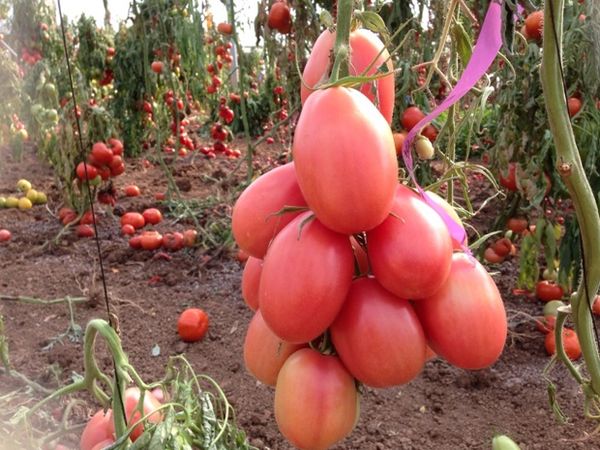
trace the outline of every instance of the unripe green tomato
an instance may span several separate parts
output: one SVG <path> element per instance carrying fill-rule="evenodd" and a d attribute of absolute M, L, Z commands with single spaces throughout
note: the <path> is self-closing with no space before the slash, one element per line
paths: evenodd
<path fill-rule="evenodd" d="M 47 197 L 45 193 L 43 192 L 38 191 L 37 194 L 37 196 L 34 202 L 36 204 L 46 204 L 47 202 Z"/>
<path fill-rule="evenodd" d="M 545 268 L 547 269 L 544 269 L 542 276 L 544 280 L 552 281 L 556 281 L 557 279 L 557 272 L 553 269 L 549 268 Z"/>
<path fill-rule="evenodd" d="M 35 103 L 37 104 L 32 105 L 30 111 L 30 112 L 33 117 L 37 117 L 43 110 L 43 108 L 41 104 Z"/>
<path fill-rule="evenodd" d="M 52 83 L 46 83 L 44 86 L 44 93 L 49 97 L 54 98 L 56 95 L 56 88 L 54 84 Z"/>
<path fill-rule="evenodd" d="M 45 117 L 47 121 L 55 124 L 58 123 L 58 112 L 54 109 L 49 109 L 45 111 Z"/>
<path fill-rule="evenodd" d="M 499 435 L 494 437 L 492 441 L 492 450 L 520 450 L 520 447 L 511 439 L 507 436 L 503 435 Z"/>
<path fill-rule="evenodd" d="M 24 193 L 25 193 L 31 189 L 32 189 L 32 185 L 28 180 L 24 179 L 20 179 L 17 183 L 16 185 L 19 190 Z"/>
<path fill-rule="evenodd" d="M 558 300 L 554 300 L 547 302 L 544 306 L 543 313 L 544 317 L 548 316 L 552 316 L 556 317 L 558 312 L 557 311 L 559 307 L 566 306 L 562 301 Z"/>
<path fill-rule="evenodd" d="M 7 199 L 5 197 L 1 197 L 0 195 L 0 208 L 5 208 L 7 207 L 6 202 L 7 204 Z"/>
<path fill-rule="evenodd" d="M 418 137 L 415 143 L 415 149 L 417 154 L 420 159 L 425 160 L 429 160 L 433 158 L 434 154 L 434 148 L 431 142 L 428 138 L 422 136 Z"/>

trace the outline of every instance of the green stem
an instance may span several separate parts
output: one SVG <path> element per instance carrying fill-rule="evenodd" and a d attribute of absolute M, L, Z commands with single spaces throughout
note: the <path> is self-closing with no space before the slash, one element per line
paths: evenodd
<path fill-rule="evenodd" d="M 353 6 L 353 0 L 338 0 L 336 37 L 334 49 L 335 58 L 330 79 L 330 83 L 334 83 L 340 79 L 349 75 L 349 57 L 350 53 L 349 38 L 352 18 Z"/>
<path fill-rule="evenodd" d="M 591 387 L 596 394 L 600 394 L 600 361 L 591 312 L 591 304 L 600 285 L 600 217 L 594 195 L 587 179 L 579 154 L 567 108 L 567 101 L 563 81 L 560 54 L 562 47 L 562 40 L 564 0 L 548 0 L 545 5 L 543 55 L 542 59 L 541 76 L 549 122 L 555 143 L 559 171 L 573 201 L 580 230 L 582 244 L 583 276 L 577 292 L 571 298 L 574 325 L 581 345 L 583 355 L 591 380 Z"/>

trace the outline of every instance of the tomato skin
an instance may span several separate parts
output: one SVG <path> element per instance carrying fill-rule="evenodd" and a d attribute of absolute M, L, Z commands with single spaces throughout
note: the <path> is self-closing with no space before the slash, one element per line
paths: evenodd
<path fill-rule="evenodd" d="M 409 106 L 403 113 L 401 117 L 401 123 L 404 128 L 409 131 L 421 120 L 426 116 L 417 106 Z"/>
<path fill-rule="evenodd" d="M 437 291 L 445 281 L 450 271 L 452 252 L 452 242 L 446 226 L 440 216 L 415 193 L 404 185 L 399 185 L 391 210 L 392 214 L 378 227 L 367 233 L 367 239 L 372 272 L 383 287 L 403 299 L 417 300 L 428 297 Z"/>
<path fill-rule="evenodd" d="M 299 235 L 299 225 L 312 214 L 307 212 L 294 219 L 274 240 L 264 260 L 259 289 L 259 307 L 266 322 L 273 332 L 283 340 L 294 343 L 304 343 L 316 338 L 330 326 L 340 310 L 352 282 L 353 270 L 353 257 L 352 250 L 348 237 L 329 230 L 316 219 L 304 224 Z"/>
<path fill-rule="evenodd" d="M 76 227 L 76 233 L 78 237 L 85 238 L 91 237 L 95 236 L 94 229 L 91 225 L 87 224 L 81 224 Z"/>
<path fill-rule="evenodd" d="M 289 357 L 280 370 L 275 391 L 274 411 L 276 420 L 281 433 L 295 446 L 302 449 L 326 449 L 349 434 L 355 426 L 359 412 L 359 397 L 357 393 L 354 380 L 337 357 L 323 355 L 312 349 L 299 349 Z"/>
<path fill-rule="evenodd" d="M 145 220 L 142 214 L 135 212 L 127 212 L 122 216 L 120 220 L 121 226 L 128 224 L 132 225 L 134 228 L 138 229 L 144 227 L 145 223 Z"/>
<path fill-rule="evenodd" d="M 598 295 L 596 295 L 593 302 L 592 308 L 593 314 L 598 315 L 600 315 L 600 296 Z"/>
<path fill-rule="evenodd" d="M 163 71 L 163 65 L 162 61 L 153 61 L 151 64 L 151 70 L 156 73 L 159 74 Z"/>
<path fill-rule="evenodd" d="M 406 138 L 406 133 L 402 132 L 403 133 L 393 133 L 394 145 L 395 145 L 396 153 L 399 157 L 402 153 L 403 145 Z"/>
<path fill-rule="evenodd" d="M 107 147 L 104 143 L 98 142 L 93 145 L 91 153 L 91 162 L 95 165 L 99 166 L 106 165 L 110 165 L 112 161 L 113 157 L 113 151 Z"/>
<path fill-rule="evenodd" d="M 105 414 L 103 410 L 97 411 L 87 423 L 82 433 L 79 445 L 81 450 L 91 450 L 95 448 L 97 444 L 107 440 L 114 440 L 113 434 L 114 430 L 113 418 L 111 409 L 108 409 Z"/>
<path fill-rule="evenodd" d="M 535 291 L 537 298 L 545 302 L 548 302 L 554 300 L 560 300 L 564 295 L 563 288 L 559 285 L 552 281 L 546 280 L 542 280 L 537 283 Z"/>
<path fill-rule="evenodd" d="M 289 163 L 266 173 L 257 179 L 247 188 L 243 192 L 234 205 L 232 216 L 232 231 L 237 244 L 247 253 L 257 258 L 263 258 L 272 239 L 289 223 L 300 213 L 291 212 L 280 215 L 274 215 L 285 206 L 306 206 L 306 202 L 303 197 L 298 185 L 294 163 Z"/>
<path fill-rule="evenodd" d="M 145 223 L 155 225 L 161 222 L 162 220 L 162 214 L 159 209 L 153 208 L 149 208 L 145 210 L 144 210 L 142 214 L 143 217 L 145 221 Z"/>
<path fill-rule="evenodd" d="M 142 249 L 147 250 L 155 250 L 161 247 L 163 239 L 162 235 L 156 231 L 144 231 L 140 237 L 140 244 Z"/>
<path fill-rule="evenodd" d="M 315 92 L 306 100 L 298 122 L 293 143 L 293 153 L 299 187 L 309 207 L 326 227 L 343 234 L 351 234 L 372 229 L 381 223 L 388 215 L 397 183 L 398 164 L 391 130 L 383 117 L 366 97 L 356 90 L 336 87 Z"/>
<path fill-rule="evenodd" d="M 6 242 L 10 240 L 11 239 L 12 235 L 10 231 L 5 229 L 0 229 L 0 242 Z"/>
<path fill-rule="evenodd" d="M 177 327 L 178 333 L 181 339 L 185 342 L 195 342 L 203 339 L 208 329 L 209 321 L 208 315 L 201 309 L 197 308 L 189 308 L 182 312 L 178 320 Z"/>
<path fill-rule="evenodd" d="M 268 24 L 269 28 L 274 29 L 278 31 L 283 34 L 288 34 L 291 30 L 291 19 L 290 10 L 288 6 L 285 2 L 275 2 L 272 6 L 269 12 L 268 19 Z"/>
<path fill-rule="evenodd" d="M 579 98 L 575 97 L 569 97 L 567 103 L 569 116 L 572 117 L 576 115 L 581 109 L 582 105 L 582 101 Z"/>
<path fill-rule="evenodd" d="M 278 336 L 273 333 L 265 322 L 261 312 L 257 310 L 249 325 L 244 342 L 244 360 L 247 370 L 258 380 L 266 385 L 275 386 L 279 372 L 288 357 L 297 350 L 304 347 L 304 344 L 292 344 L 281 340 Z"/>
<path fill-rule="evenodd" d="M 562 331 L 563 346 L 566 354 L 572 361 L 579 359 L 582 353 L 578 337 L 574 330 L 565 327 Z M 556 352 L 556 343 L 554 330 L 551 332 L 547 333 L 544 341 L 546 352 L 550 355 L 554 355 Z"/>
<path fill-rule="evenodd" d="M 134 197 L 139 196 L 141 195 L 141 191 L 139 187 L 135 185 L 129 185 L 124 188 L 125 195 L 128 197 Z"/>
<path fill-rule="evenodd" d="M 533 40 L 539 41 L 542 37 L 543 32 L 544 16 L 544 11 L 534 11 L 526 17 L 525 22 L 525 28 L 527 37 Z"/>
<path fill-rule="evenodd" d="M 388 387 L 407 383 L 418 375 L 424 366 L 426 351 L 426 342 L 424 333 L 418 318 L 409 302 L 398 298 L 384 289 L 373 277 L 362 277 L 353 282 L 343 307 L 330 329 L 332 341 L 340 358 L 350 373 L 361 382 L 372 387 Z"/>
<path fill-rule="evenodd" d="M 510 162 L 508 166 L 508 173 L 506 177 L 501 173 L 499 177 L 499 183 L 508 190 L 512 192 L 516 192 L 518 188 L 517 189 L 516 170 L 517 170 L 516 163 Z"/>
<path fill-rule="evenodd" d="M 452 364 L 460 368 L 476 370 L 490 366 L 497 360 L 503 349 L 507 333 L 507 319 L 502 299 L 494 281 L 481 264 L 462 253 L 454 253 L 452 259 L 452 267 L 446 283 L 433 295 L 413 304 L 420 320 L 432 350 Z"/>
<path fill-rule="evenodd" d="M 150 414 L 146 420 L 151 423 L 158 423 L 162 421 L 162 416 L 160 411 L 156 411 L 160 408 L 161 404 L 150 391 L 145 391 L 142 409 L 143 411 L 143 415 L 138 411 L 136 409 L 141 397 L 140 389 L 136 387 L 132 387 L 125 390 L 124 397 L 124 404 L 126 417 L 128 426 L 132 425 L 146 415 Z M 129 435 L 130 439 L 134 442 L 144 433 L 144 424 L 138 424 Z"/>
<path fill-rule="evenodd" d="M 135 233 L 135 228 L 130 224 L 126 224 L 121 227 L 121 233 L 124 235 L 133 236 Z"/>
<path fill-rule="evenodd" d="M 301 84 L 301 100 L 303 105 L 309 97 L 315 92 L 308 88 L 318 86 L 327 76 L 331 63 L 331 54 L 335 40 L 335 33 L 325 29 L 315 42 L 309 58 L 303 72 L 303 78 L 306 85 Z M 380 52 L 384 45 L 374 32 L 364 29 L 358 29 L 350 34 L 350 75 L 362 74 L 372 61 Z M 362 85 L 360 91 L 376 104 L 388 123 L 391 124 L 394 108 L 395 88 L 394 75 L 392 73 L 375 81 L 377 88 L 377 102 L 372 92 L 372 83 L 366 83 Z M 385 49 L 368 73 L 372 76 L 390 55 Z M 393 64 L 390 59 L 385 63 L 389 72 L 393 71 Z"/>
<path fill-rule="evenodd" d="M 242 295 L 245 302 L 251 310 L 256 311 L 259 305 L 259 288 L 260 278 L 262 271 L 263 260 L 250 256 L 246 261 L 242 277 Z"/>
<path fill-rule="evenodd" d="M 499 256 L 504 258 L 510 254 L 513 246 L 512 242 L 508 238 L 504 237 L 499 239 L 492 244 L 491 247 L 495 252 Z"/>
<path fill-rule="evenodd" d="M 139 236 L 134 236 L 129 239 L 129 246 L 134 249 L 140 249 L 141 247 L 141 236 L 137 235 Z"/>
<path fill-rule="evenodd" d="M 124 149 L 123 143 L 118 139 L 114 138 L 109 138 L 108 143 L 113 153 L 113 155 L 122 156 Z"/>
<path fill-rule="evenodd" d="M 513 218 L 508 219 L 506 226 L 507 229 L 512 231 L 515 233 L 520 234 L 527 229 L 528 225 L 528 223 L 527 219 L 523 218 L 511 217 Z"/>
<path fill-rule="evenodd" d="M 186 247 L 192 247 L 195 245 L 197 237 L 198 232 L 194 229 L 189 229 L 184 231 L 183 236 L 183 240 L 185 248 Z"/>

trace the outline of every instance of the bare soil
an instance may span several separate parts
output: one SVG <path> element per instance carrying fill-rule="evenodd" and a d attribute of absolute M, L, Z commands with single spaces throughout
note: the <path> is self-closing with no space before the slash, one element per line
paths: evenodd
<path fill-rule="evenodd" d="M 550 372 L 557 387 L 558 400 L 569 421 L 563 425 L 556 420 L 548 403 L 547 384 L 542 373 L 549 360 L 544 350 L 543 335 L 535 330 L 533 323 L 515 312 L 540 315 L 542 307 L 536 300 L 511 294 L 517 273 L 516 261 L 510 259 L 492 273 L 503 295 L 510 321 L 508 342 L 500 360 L 490 369 L 472 372 L 455 368 L 438 358 L 427 363 L 422 375 L 408 385 L 384 390 L 366 389 L 362 398 L 360 419 L 354 432 L 335 449 L 490 449 L 492 437 L 497 433 L 508 434 L 525 450 L 584 449 L 600 448 L 600 437 L 588 437 L 595 425 L 583 418 L 583 395 L 562 366 Z M 187 250 L 173 253 L 170 261 L 154 257 L 153 253 L 132 250 L 120 233 L 119 218 L 106 209 L 100 212 L 99 232 L 107 286 L 113 311 L 118 315 L 123 343 L 130 360 L 147 381 L 161 378 L 169 355 L 184 353 L 196 370 L 218 380 L 236 411 L 238 423 L 247 433 L 252 444 L 261 449 L 287 449 L 291 447 L 279 433 L 273 415 L 273 390 L 255 381 L 244 369 L 242 347 L 245 331 L 252 315 L 242 300 L 240 290 L 242 264 L 234 258 L 234 250 Z M 18 162 L 6 147 L 0 153 L 0 195 L 13 194 L 18 178 L 26 178 L 49 195 L 48 207 L 37 206 L 28 211 L 0 209 L 0 228 L 10 229 L 14 239 L 0 246 L 0 308 L 4 320 L 13 368 L 50 389 L 69 381 L 73 373 L 83 373 L 82 343 L 67 336 L 56 342 L 52 339 L 64 333 L 70 324 L 67 304 L 47 305 L 27 304 L 5 296 L 24 296 L 48 299 L 85 296 L 88 300 L 75 306 L 75 322 L 82 327 L 92 318 L 106 318 L 96 248 L 93 239 L 79 239 L 72 233 L 65 233 L 57 245 L 42 246 L 57 236 L 63 227 L 53 215 L 60 206 L 60 197 L 50 170 L 38 161 L 30 148 Z M 186 198 L 200 199 L 221 195 L 224 202 L 244 178 L 244 166 L 232 179 L 227 176 L 239 162 L 220 159 L 209 161 L 200 157 L 175 164 L 175 177 Z M 153 194 L 166 190 L 166 178 L 159 167 L 144 169 L 141 160 L 128 160 L 126 173 L 115 182 L 120 191 L 125 184 L 137 183 L 143 196 L 118 200 L 126 211 L 159 205 Z M 201 342 L 186 345 L 177 338 L 176 323 L 180 311 L 189 306 L 201 307 L 211 316 L 208 336 Z M 22 383 L 0 372 L 0 397 L 22 388 Z M 13 449 L 6 414 L 0 413 L 0 448 Z M 281 149 L 263 148 L 257 166 L 265 168 Z M 495 202 L 476 219 L 479 226 L 493 221 L 498 206 Z M 161 231 L 186 229 L 192 223 L 175 223 L 168 218 L 156 228 Z M 81 420 L 98 408 L 88 397 L 86 406 L 75 411 Z M 472 189 L 475 197 L 482 198 L 488 187 L 474 179 Z M 228 214 L 230 200 L 214 213 Z M 62 442 L 74 449 L 77 437 Z M 159 345 L 161 354 L 152 357 L 152 348 Z M 106 355 L 101 364 L 110 368 L 110 359 Z"/>

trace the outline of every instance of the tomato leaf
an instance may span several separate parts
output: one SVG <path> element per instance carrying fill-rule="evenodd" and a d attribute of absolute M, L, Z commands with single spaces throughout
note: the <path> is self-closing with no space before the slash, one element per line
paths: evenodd
<path fill-rule="evenodd" d="M 355 16 L 361 23 L 362 21 L 363 26 L 371 31 L 381 34 L 387 41 L 389 38 L 389 33 L 385 24 L 383 20 L 380 15 L 375 12 L 371 11 L 364 11 L 358 12 Z"/>
<path fill-rule="evenodd" d="M 452 29 L 452 36 L 459 56 L 463 64 L 466 65 L 469 61 L 471 57 L 472 53 L 472 45 L 469 37 L 463 26 L 459 23 L 455 23 Z"/>
<path fill-rule="evenodd" d="M 517 282 L 518 287 L 533 290 L 538 279 L 539 275 L 538 255 L 539 247 L 539 241 L 532 234 L 528 234 L 522 239 L 519 263 L 519 276 Z"/>

